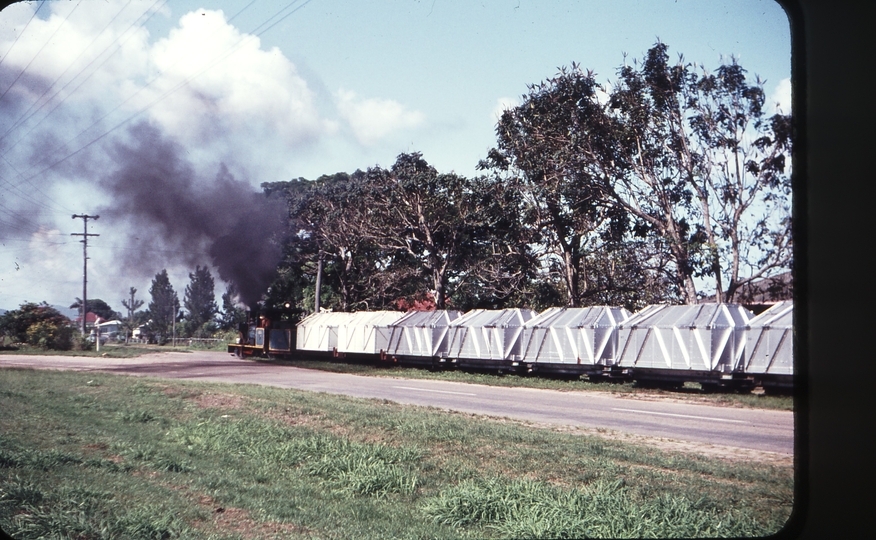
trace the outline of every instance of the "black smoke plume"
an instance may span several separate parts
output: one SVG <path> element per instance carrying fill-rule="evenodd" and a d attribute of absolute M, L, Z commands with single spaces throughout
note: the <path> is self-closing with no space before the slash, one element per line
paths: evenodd
<path fill-rule="evenodd" d="M 109 156 L 117 168 L 99 181 L 113 201 L 110 206 L 100 210 L 102 219 L 130 224 L 134 229 L 134 239 L 123 262 L 126 270 L 141 273 L 157 264 L 182 263 L 192 268 L 208 259 L 223 280 L 235 286 L 243 303 L 253 308 L 274 277 L 281 254 L 281 238 L 286 228 L 283 204 L 255 191 L 249 183 L 234 178 L 223 163 L 213 179 L 200 178 L 184 156 L 184 148 L 162 136 L 161 132 L 150 124 L 140 123 L 129 130 L 129 142 L 113 144 Z"/>

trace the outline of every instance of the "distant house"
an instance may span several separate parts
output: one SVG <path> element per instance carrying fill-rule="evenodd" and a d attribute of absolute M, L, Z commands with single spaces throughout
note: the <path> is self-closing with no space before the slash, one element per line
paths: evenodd
<path fill-rule="evenodd" d="M 142 342 L 147 342 L 148 340 L 147 325 L 143 324 L 133 329 L 131 337 L 133 341 Z"/>
<path fill-rule="evenodd" d="M 118 320 L 104 321 L 98 317 L 95 324 L 92 328 L 87 339 L 92 342 L 96 340 L 99 333 L 101 344 L 106 343 L 108 341 L 115 341 L 124 340 L 125 336 L 124 330 L 122 322 Z"/>
<path fill-rule="evenodd" d="M 99 316 L 89 311 L 86 315 L 86 329 L 93 329 L 96 324 L 103 321 Z M 75 323 L 77 328 L 81 328 L 82 319 L 81 314 L 75 318 Z"/>
<path fill-rule="evenodd" d="M 793 276 L 791 272 L 785 272 L 771 277 L 747 283 L 739 288 L 734 298 L 734 303 L 744 305 L 756 313 L 763 310 L 763 306 L 787 300 L 793 300 Z M 700 303 L 712 303 L 716 301 L 715 294 L 700 300 Z"/>
<path fill-rule="evenodd" d="M 771 303 L 793 299 L 793 277 L 791 272 L 785 272 L 771 277 L 748 283 L 742 286 L 737 293 L 736 298 L 737 303 Z"/>
<path fill-rule="evenodd" d="M 97 325 L 101 336 L 105 335 L 112 339 L 116 339 L 120 335 L 124 336 L 124 330 L 123 323 L 119 320 L 110 320 L 112 321 L 101 322 Z"/>

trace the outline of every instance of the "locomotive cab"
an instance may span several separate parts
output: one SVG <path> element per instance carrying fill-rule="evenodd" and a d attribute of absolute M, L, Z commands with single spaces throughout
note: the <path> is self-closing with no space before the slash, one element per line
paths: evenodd
<path fill-rule="evenodd" d="M 263 308 L 256 313 L 248 312 L 247 322 L 240 324 L 237 342 L 228 344 L 228 352 L 241 358 L 246 357 L 266 357 L 273 358 L 291 356 L 295 350 L 295 325 L 300 317 L 301 310 L 286 307 L 281 309 L 271 308 Z"/>

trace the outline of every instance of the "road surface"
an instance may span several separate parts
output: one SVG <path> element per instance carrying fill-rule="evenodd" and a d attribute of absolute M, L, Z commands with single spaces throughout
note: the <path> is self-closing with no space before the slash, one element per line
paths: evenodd
<path fill-rule="evenodd" d="M 87 357 L 0 355 L 0 366 L 102 372 L 163 378 L 264 385 L 369 398 L 385 399 L 400 403 L 435 407 L 469 413 L 511 418 L 547 424 L 606 429 L 643 436 L 790 455 L 794 452 L 793 412 L 727 407 L 689 403 L 673 400 L 645 400 L 631 396 L 624 397 L 602 392 L 566 392 L 538 389 L 498 387 L 443 381 L 351 375 L 299 368 L 271 363 L 242 360 L 222 352 L 200 351 L 189 353 L 158 353 L 130 359 Z"/>

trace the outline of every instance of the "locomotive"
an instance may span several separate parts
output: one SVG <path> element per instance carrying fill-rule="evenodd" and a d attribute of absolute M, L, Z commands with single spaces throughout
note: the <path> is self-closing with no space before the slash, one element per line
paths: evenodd
<path fill-rule="evenodd" d="M 238 329 L 238 337 L 236 343 L 229 343 L 227 347 L 228 352 L 240 358 L 254 357 L 267 358 L 279 358 L 290 357 L 295 354 L 295 327 L 300 318 L 303 311 L 298 309 L 293 309 L 287 304 L 282 308 L 263 308 L 255 312 L 248 311 L 246 321 L 239 324 Z"/>

